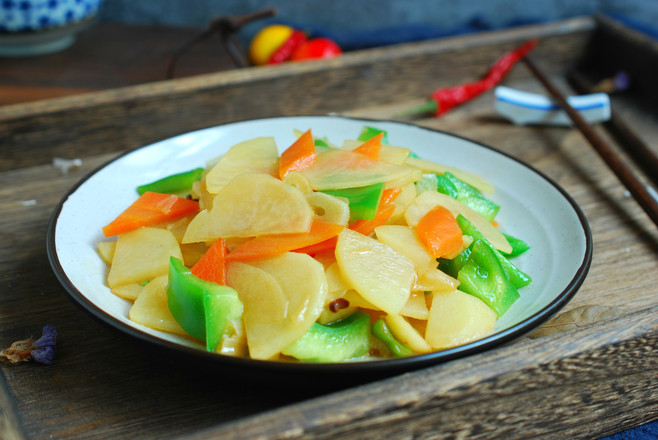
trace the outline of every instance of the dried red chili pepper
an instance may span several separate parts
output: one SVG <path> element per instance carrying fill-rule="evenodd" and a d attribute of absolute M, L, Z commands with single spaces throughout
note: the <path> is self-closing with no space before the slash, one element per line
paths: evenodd
<path fill-rule="evenodd" d="M 409 114 L 425 113 L 429 112 L 439 116 L 444 114 L 453 108 L 470 100 L 499 84 L 517 62 L 521 60 L 525 55 L 537 45 L 537 40 L 530 40 L 514 50 L 507 52 L 495 61 L 484 77 L 477 81 L 450 87 L 437 89 L 431 95 L 427 103 L 406 113 Z"/>

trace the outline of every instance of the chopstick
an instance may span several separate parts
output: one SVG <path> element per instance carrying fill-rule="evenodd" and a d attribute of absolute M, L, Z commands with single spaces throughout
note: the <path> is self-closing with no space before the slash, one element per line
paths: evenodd
<path fill-rule="evenodd" d="M 637 136 L 633 132 L 624 121 L 622 117 L 611 108 L 610 119 L 604 123 L 609 132 L 615 137 L 620 144 L 629 154 L 636 164 L 644 170 L 646 175 L 652 180 L 654 184 L 658 184 L 658 157 L 654 155 L 650 148 Z M 592 88 L 584 77 L 579 73 L 574 71 L 569 74 L 569 81 L 578 94 L 587 94 L 593 92 Z"/>
<path fill-rule="evenodd" d="M 522 60 L 527 67 L 542 84 L 549 93 L 558 103 L 567 114 L 575 125 L 607 165 L 624 185 L 654 223 L 658 227 L 658 191 L 653 185 L 643 183 L 633 172 L 614 152 L 605 142 L 567 101 L 565 97 L 559 92 L 544 73 L 542 73 L 527 55 Z"/>

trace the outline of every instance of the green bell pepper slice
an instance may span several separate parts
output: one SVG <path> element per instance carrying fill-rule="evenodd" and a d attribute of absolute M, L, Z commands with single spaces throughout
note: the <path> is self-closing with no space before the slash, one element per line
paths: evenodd
<path fill-rule="evenodd" d="M 507 277 L 491 245 L 477 239 L 473 244 L 472 252 L 464 265 L 458 274 L 457 278 L 460 283 L 459 289 L 480 299 L 501 317 L 520 296 L 517 290 Z"/>
<path fill-rule="evenodd" d="M 192 170 L 171 175 L 148 184 L 142 185 L 137 187 L 138 194 L 141 195 L 147 191 L 168 194 L 179 194 L 192 188 L 193 183 L 201 179 L 204 168 L 197 168 Z"/>
<path fill-rule="evenodd" d="M 429 191 L 437 191 L 438 185 L 438 176 L 433 173 L 425 173 L 421 178 L 421 179 L 415 182 L 415 186 L 417 195 L 419 195 L 424 192 Z"/>
<path fill-rule="evenodd" d="M 381 143 L 385 145 L 389 143 L 388 139 L 388 135 L 386 131 L 374 127 L 368 126 L 364 126 L 361 131 L 359 135 L 357 140 L 364 142 L 368 140 L 381 133 L 384 133 Z"/>
<path fill-rule="evenodd" d="M 366 186 L 331 190 L 320 191 L 334 196 L 346 198 L 349 202 L 350 216 L 350 222 L 358 220 L 371 220 L 375 217 L 385 185 L 383 182 Z"/>
<path fill-rule="evenodd" d="M 311 362 L 341 362 L 360 357 L 366 354 L 370 348 L 370 316 L 362 311 L 358 311 L 342 319 L 323 325 L 316 322 L 302 337 L 282 350 L 283 354 L 301 360 Z"/>
<path fill-rule="evenodd" d="M 519 238 L 510 235 L 505 233 L 503 233 L 504 236 L 509 243 L 512 247 L 512 251 L 510 253 L 500 252 L 507 258 L 512 258 L 520 255 L 530 249 L 529 244 Z"/>
<path fill-rule="evenodd" d="M 195 276 L 183 263 L 180 259 L 171 256 L 167 290 L 168 304 L 171 314 L 181 327 L 192 337 L 205 342 L 207 351 L 215 351 L 216 347 L 220 344 L 225 332 L 229 331 L 228 322 L 241 319 L 243 311 L 243 306 L 236 291 L 230 287 L 203 280 Z"/>
<path fill-rule="evenodd" d="M 413 353 L 411 349 L 396 339 L 383 319 L 378 319 L 372 326 L 372 331 L 373 335 L 382 341 L 395 357 L 404 357 L 412 355 Z"/>
<path fill-rule="evenodd" d="M 449 196 L 457 200 L 458 195 L 458 191 L 456 186 L 448 176 L 442 175 L 437 175 L 437 191 L 444 194 Z"/>
<path fill-rule="evenodd" d="M 480 240 L 490 248 L 498 260 L 508 278 L 515 288 L 520 288 L 530 284 L 532 280 L 530 276 L 518 268 L 490 243 L 474 225 L 470 221 L 460 214 L 456 219 L 458 224 L 462 230 L 463 234 L 473 237 L 473 242 Z M 459 256 L 448 263 L 441 261 L 439 266 L 444 268 L 446 272 L 456 277 L 456 273 L 460 270 L 460 266 L 465 263 L 473 249 L 473 243 L 471 246 L 462 252 Z"/>
<path fill-rule="evenodd" d="M 483 196 L 479 190 L 455 177 L 452 173 L 446 172 L 444 176 L 447 179 L 454 185 L 457 193 L 455 199 L 467 206 L 483 215 L 487 220 L 492 221 L 496 216 L 501 206 Z"/>

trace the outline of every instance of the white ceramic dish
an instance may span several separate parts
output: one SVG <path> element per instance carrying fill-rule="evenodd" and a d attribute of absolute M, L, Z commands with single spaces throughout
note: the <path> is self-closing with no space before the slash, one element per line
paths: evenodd
<path fill-rule="evenodd" d="M 289 371 L 393 372 L 423 366 L 488 349 L 526 333 L 539 325 L 565 305 L 584 281 L 591 261 L 592 249 L 591 233 L 585 217 L 573 199 L 554 182 L 529 166 L 494 149 L 463 138 L 405 123 L 365 120 L 325 116 L 275 118 L 238 122 L 188 133 L 131 151 L 96 170 L 71 189 L 54 212 L 49 227 L 47 241 L 48 255 L 55 274 L 73 300 L 101 321 L 149 343 L 168 348 L 186 356 L 204 361 L 272 368 Z M 521 297 L 497 323 L 494 334 L 467 345 L 429 354 L 390 360 L 336 364 L 285 363 L 236 359 L 205 352 L 201 346 L 186 339 L 147 328 L 127 319 L 130 303 L 112 294 L 105 283 L 106 267 L 97 254 L 96 243 L 104 239 L 100 229 L 135 200 L 137 186 L 171 174 L 202 166 L 238 142 L 258 136 L 273 136 L 282 151 L 295 140 L 293 130 L 312 130 L 313 134 L 339 144 L 345 139 L 356 138 L 365 124 L 387 130 L 390 144 L 410 147 L 419 156 L 479 174 L 495 185 L 497 191 L 490 197 L 502 206 L 497 218 L 503 230 L 528 242 L 532 248 L 513 262 L 533 277 L 532 284 L 520 290 Z"/>

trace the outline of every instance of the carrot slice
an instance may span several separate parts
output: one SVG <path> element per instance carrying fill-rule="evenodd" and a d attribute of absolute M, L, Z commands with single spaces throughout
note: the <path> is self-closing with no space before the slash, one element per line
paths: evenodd
<path fill-rule="evenodd" d="M 308 246 L 298 248 L 293 250 L 294 252 L 301 253 L 305 253 L 313 256 L 321 252 L 330 251 L 334 251 L 337 243 L 337 236 L 325 240 Z"/>
<path fill-rule="evenodd" d="M 353 151 L 367 156 L 373 159 L 378 160 L 380 155 L 381 147 L 381 142 L 383 137 L 385 133 L 381 132 L 363 143 L 353 150 Z"/>
<path fill-rule="evenodd" d="M 416 227 L 420 239 L 424 246 L 434 257 L 438 258 L 458 251 L 462 245 L 462 232 L 455 218 L 447 208 L 441 206 L 437 206 L 425 214 L 420 220 Z"/>
<path fill-rule="evenodd" d="M 395 187 L 391 188 L 388 188 L 383 191 L 381 199 L 380 204 L 390 204 L 394 202 L 400 194 L 401 192 L 401 188 Z"/>
<path fill-rule="evenodd" d="M 197 201 L 189 200 L 175 195 L 150 192 L 145 192 L 131 205 L 109 224 L 102 228 L 103 234 L 107 237 L 124 233 L 145 226 L 151 226 L 161 222 L 177 219 L 199 210 L 199 205 Z"/>
<path fill-rule="evenodd" d="M 306 233 L 276 234 L 257 236 L 230 252 L 225 258 L 229 261 L 233 261 L 237 260 L 242 261 L 269 257 L 320 243 L 337 236 L 344 228 L 344 226 L 315 219 L 314 218 L 310 230 Z"/>
<path fill-rule="evenodd" d="M 349 226 L 349 229 L 359 232 L 365 235 L 371 235 L 376 227 L 382 225 L 391 217 L 395 210 L 395 206 L 389 204 L 384 205 L 380 205 L 380 207 L 372 220 L 358 220 L 353 223 Z"/>
<path fill-rule="evenodd" d="M 227 251 L 225 240 L 219 237 L 198 261 L 192 266 L 191 271 L 194 275 L 201 279 L 222 285 L 226 285 L 227 281 L 226 255 Z"/>
<path fill-rule="evenodd" d="M 366 235 L 371 235 L 376 227 L 382 225 L 391 217 L 395 210 L 395 206 L 391 204 L 398 197 L 401 192 L 401 188 L 387 188 L 382 193 L 382 194 L 379 206 L 374 218 L 370 220 L 358 220 L 352 223 L 348 228 Z"/>
<path fill-rule="evenodd" d="M 315 162 L 316 156 L 314 142 L 310 129 L 303 134 L 289 147 L 281 154 L 279 161 L 279 176 L 282 180 L 285 175 L 291 171 L 298 171 L 308 167 Z"/>

